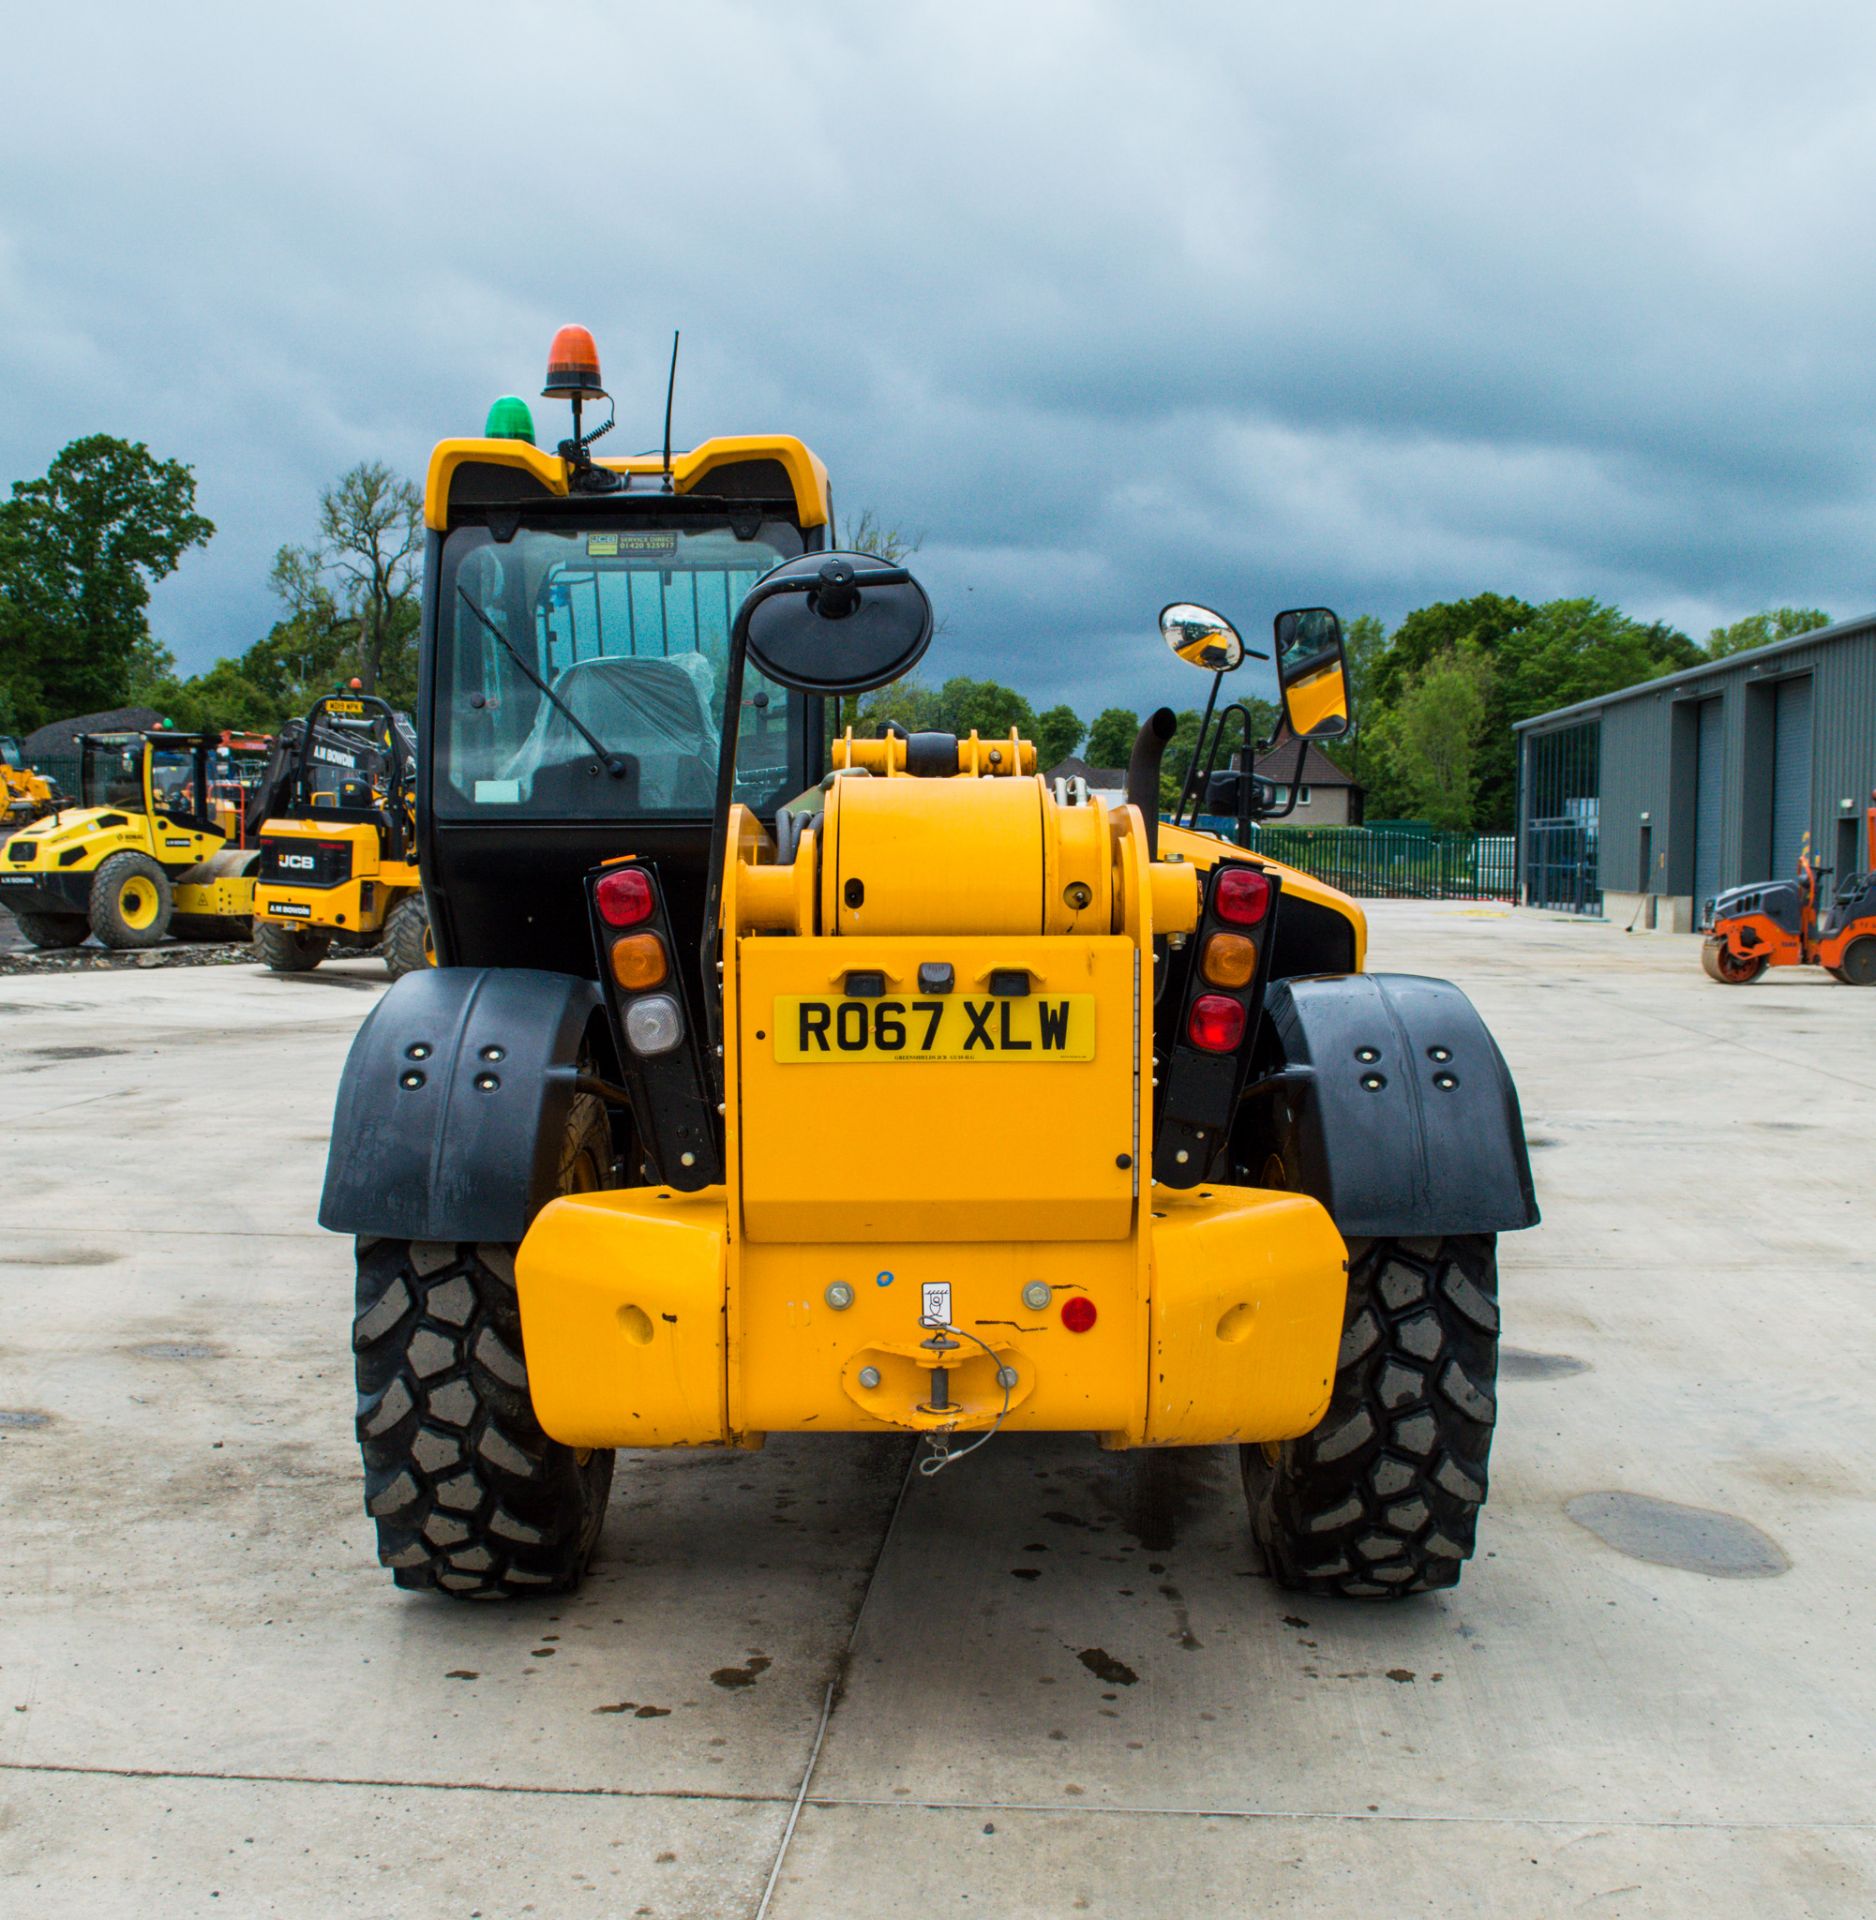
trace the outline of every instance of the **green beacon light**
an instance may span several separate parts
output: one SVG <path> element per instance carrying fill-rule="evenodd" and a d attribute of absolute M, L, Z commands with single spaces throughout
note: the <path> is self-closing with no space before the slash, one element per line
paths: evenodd
<path fill-rule="evenodd" d="M 507 395 L 496 400 L 489 410 L 484 431 L 485 438 L 519 440 L 531 445 L 535 444 L 535 431 L 531 411 L 524 399 L 514 395 Z"/>

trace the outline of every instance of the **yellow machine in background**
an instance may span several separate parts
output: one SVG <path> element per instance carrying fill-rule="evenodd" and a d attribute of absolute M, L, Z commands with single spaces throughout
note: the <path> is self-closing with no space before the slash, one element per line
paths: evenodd
<path fill-rule="evenodd" d="M 11 735 L 0 735 L 0 797 L 6 825 L 23 825 L 52 811 L 57 799 L 56 789 L 50 781 L 27 765 L 19 738 Z"/>
<path fill-rule="evenodd" d="M 76 945 L 90 933 L 111 949 L 154 947 L 167 938 L 244 939 L 252 909 L 254 852 L 239 845 L 242 823 L 238 807 L 218 801 L 213 792 L 220 736 L 162 731 L 80 736 L 82 805 L 62 808 L 13 835 L 0 850 L 0 904 L 12 910 L 27 941 L 40 948 Z"/>
<path fill-rule="evenodd" d="M 324 696 L 283 742 L 284 763 L 276 778 L 274 803 L 260 829 L 260 855 L 254 899 L 254 939 L 266 965 L 279 972 L 309 971 L 333 949 L 381 948 L 392 978 L 435 962 L 416 857 L 414 810 L 414 746 L 406 721 L 381 699 L 355 691 Z"/>

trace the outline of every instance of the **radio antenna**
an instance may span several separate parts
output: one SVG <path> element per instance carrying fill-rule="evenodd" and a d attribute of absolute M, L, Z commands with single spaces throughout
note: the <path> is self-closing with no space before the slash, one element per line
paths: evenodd
<path fill-rule="evenodd" d="M 676 369 L 681 331 L 674 330 L 672 354 L 667 389 L 667 398 L 664 427 L 663 458 L 663 491 L 669 493 L 673 490 L 671 452 L 672 415 Z"/>

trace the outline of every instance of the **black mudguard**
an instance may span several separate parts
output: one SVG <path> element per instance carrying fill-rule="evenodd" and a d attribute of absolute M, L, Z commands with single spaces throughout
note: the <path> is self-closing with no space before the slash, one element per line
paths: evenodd
<path fill-rule="evenodd" d="M 432 1241 L 519 1242 L 538 1209 L 554 1194 L 583 1042 L 602 1009 L 598 989 L 587 979 L 537 970 L 441 968 L 407 974 L 384 995 L 355 1036 L 338 1092 L 319 1224 L 339 1232 Z"/>
<path fill-rule="evenodd" d="M 1435 1236 L 1502 1232 L 1532 1227 L 1539 1219 L 1517 1093 L 1499 1048 L 1466 996 L 1449 982 L 1404 974 L 1352 974 L 1281 981 L 1267 997 L 1268 1031 L 1281 1054 L 1273 1091 L 1286 1162 L 1297 1185 L 1323 1202 L 1344 1237 Z"/>

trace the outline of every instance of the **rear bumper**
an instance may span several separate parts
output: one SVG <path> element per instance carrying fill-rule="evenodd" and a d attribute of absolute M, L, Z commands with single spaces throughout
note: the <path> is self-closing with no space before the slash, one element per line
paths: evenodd
<path fill-rule="evenodd" d="M 770 1431 L 979 1431 L 1001 1415 L 1011 1430 L 1096 1432 L 1110 1446 L 1192 1445 L 1284 1439 L 1310 1430 L 1326 1410 L 1343 1316 L 1346 1249 L 1321 1205 L 1301 1195 L 1219 1186 L 1180 1195 L 1154 1188 L 1146 1259 L 1134 1242 L 832 1244 L 741 1244 L 732 1251 L 722 1189 L 687 1196 L 650 1188 L 559 1198 L 541 1211 L 518 1253 L 517 1275 L 533 1403 L 547 1433 L 571 1446 L 735 1444 Z M 948 1286 L 956 1347 L 934 1352 L 920 1314 L 928 1285 Z M 1064 1303 L 1079 1296 L 1095 1305 L 1094 1325 L 1075 1332 L 1063 1320 Z M 945 1367 L 944 1412 L 933 1412 L 933 1368 Z M 1031 1308 L 1023 1293 L 1041 1283 L 1049 1304 Z"/>

